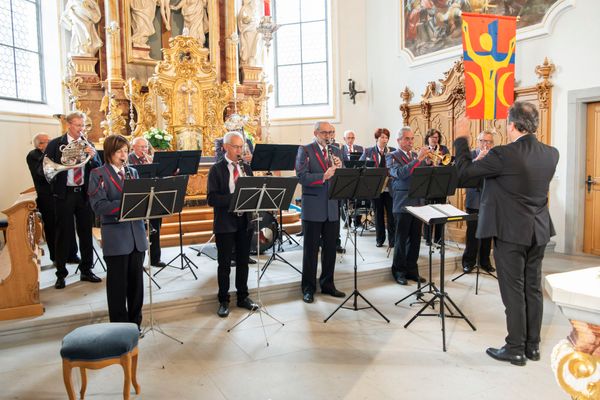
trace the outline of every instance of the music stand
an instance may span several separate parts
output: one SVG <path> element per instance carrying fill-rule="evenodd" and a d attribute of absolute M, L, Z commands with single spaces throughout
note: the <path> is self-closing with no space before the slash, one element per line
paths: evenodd
<path fill-rule="evenodd" d="M 387 178 L 387 170 L 376 168 L 368 169 L 364 168 L 360 169 L 353 169 L 345 168 L 336 170 L 329 184 L 329 199 L 334 200 L 352 200 L 373 199 L 380 195 L 385 186 Z M 354 288 L 352 292 L 324 321 L 325 324 L 339 309 L 343 308 L 350 309 L 355 311 L 372 308 L 385 320 L 389 323 L 389 319 L 386 317 L 361 294 L 357 287 L 357 231 L 355 228 L 354 233 Z M 358 307 L 357 302 L 359 296 L 368 304 L 368 307 Z M 353 307 L 344 307 L 344 305 L 353 297 Z"/>
<path fill-rule="evenodd" d="M 201 150 L 183 150 L 185 151 L 165 152 L 161 152 L 155 153 L 155 157 L 153 161 L 158 164 L 156 173 L 158 177 L 176 175 L 181 176 L 185 176 L 197 174 L 198 170 L 198 166 L 201 156 Z M 188 268 L 196 280 L 198 279 L 196 274 L 190 266 L 194 266 L 198 270 L 198 266 L 183 252 L 183 234 L 181 216 L 181 208 L 178 213 L 179 237 L 179 244 L 180 252 L 172 259 L 168 262 L 153 275 L 155 276 L 167 267 L 175 268 L 183 271 Z M 172 264 L 179 258 L 180 260 L 180 267 Z"/>
<path fill-rule="evenodd" d="M 293 171 L 295 168 L 295 161 L 299 145 L 279 144 L 257 144 L 252 157 L 251 168 L 253 172 L 266 171 L 269 176 L 274 171 Z M 276 240 L 273 244 L 273 250 L 271 255 L 264 265 L 262 271 L 261 277 L 273 261 L 280 261 L 286 264 L 301 274 L 302 272 L 278 253 L 284 252 L 283 246 L 284 236 L 290 245 L 295 242 L 296 246 L 300 245 L 283 227 L 283 220 L 282 211 L 289 209 L 290 202 L 286 202 L 283 208 L 279 208 L 279 233 Z"/>
<path fill-rule="evenodd" d="M 120 222 L 129 221 L 144 220 L 146 224 L 146 231 L 148 243 L 150 246 L 150 226 L 149 219 L 154 218 L 160 218 L 171 215 L 181 210 L 188 180 L 186 176 L 160 179 L 137 179 L 124 181 L 120 209 Z M 142 336 L 151 331 L 156 331 L 182 344 L 182 341 L 165 333 L 159 326 L 153 315 L 152 281 L 149 280 L 150 322 L 142 333 Z M 148 262 L 147 266 L 150 277 L 152 267 L 150 262 L 149 245 L 146 254 Z"/>
<path fill-rule="evenodd" d="M 362 152 L 354 152 L 350 154 L 350 160 L 344 160 L 343 162 L 344 168 L 375 168 L 375 162 L 372 160 L 359 160 L 360 156 L 362 156 Z M 365 212 L 361 213 L 358 213 L 358 210 L 355 210 L 355 215 L 360 214 L 365 215 L 365 222 L 362 226 L 361 232 L 361 236 L 365 229 L 368 229 L 368 224 L 371 223 L 368 217 L 370 212 L 371 207 L 357 207 Z M 348 212 L 350 201 L 344 201 L 343 208 L 345 207 L 346 223 L 349 227 L 349 225 L 352 220 L 348 217 Z M 345 249 L 347 243 L 347 238 L 343 248 Z M 353 158 L 354 155 L 359 156 Z"/>
<path fill-rule="evenodd" d="M 141 178 L 155 178 L 157 175 L 158 168 L 159 164 L 157 163 L 152 163 L 148 164 L 141 164 L 131 165 L 130 167 L 137 170 L 140 179 Z"/>
<path fill-rule="evenodd" d="M 406 329 L 417 317 L 424 316 L 430 316 L 439 317 L 442 322 L 442 348 L 446 352 L 446 317 L 451 318 L 464 319 L 474 331 L 477 330 L 444 289 L 445 246 L 444 241 L 444 231 L 442 231 L 442 243 L 440 247 L 440 285 L 439 290 L 432 281 L 428 283 L 432 289 L 433 296 L 423 306 L 404 326 Z M 406 211 L 430 226 L 451 222 L 462 221 L 467 221 L 473 219 L 473 215 L 469 215 L 449 204 L 430 204 L 432 205 L 417 207 L 405 207 Z M 426 314 L 424 312 L 427 307 L 435 308 L 435 301 L 439 301 L 440 308 L 439 312 Z M 449 306 L 450 304 L 459 315 L 455 315 Z M 445 313 L 447 309 L 449 316 Z M 398 305 L 400 301 L 395 304 Z"/>
<path fill-rule="evenodd" d="M 235 190 L 232 196 L 229 211 L 237 213 L 252 212 L 257 227 L 257 231 L 260 232 L 260 219 L 259 212 L 263 212 L 276 211 L 290 202 L 297 183 L 297 177 L 276 177 L 266 176 L 264 177 L 241 177 L 237 180 Z M 262 316 L 263 313 L 283 326 L 284 324 L 269 313 L 262 302 L 260 291 L 260 279 L 261 275 L 260 260 L 258 256 L 257 263 L 257 295 L 256 308 L 249 311 L 247 315 L 228 330 L 230 332 L 255 313 L 259 314 L 267 346 L 269 346 L 269 344 Z M 257 239 L 257 254 L 260 254 L 260 241 Z"/>

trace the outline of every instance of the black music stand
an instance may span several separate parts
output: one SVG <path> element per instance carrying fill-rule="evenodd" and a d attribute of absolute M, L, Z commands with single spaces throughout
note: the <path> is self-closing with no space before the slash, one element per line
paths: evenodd
<path fill-rule="evenodd" d="M 186 176 L 161 179 L 136 179 L 124 181 L 120 210 L 121 208 L 119 222 L 127 221 L 144 220 L 146 224 L 148 245 L 150 242 L 150 219 L 168 216 L 181 211 L 188 180 Z M 183 342 L 165 333 L 159 326 L 153 315 L 152 281 L 149 281 L 150 322 L 142 334 L 143 335 L 150 331 L 156 331 L 182 344 Z M 148 259 L 148 275 L 152 276 L 152 269 L 149 252 L 150 247 L 148 246 L 147 255 Z"/>
<path fill-rule="evenodd" d="M 137 170 L 140 179 L 141 178 L 155 178 L 157 175 L 158 168 L 159 164 L 157 163 L 152 163 L 148 164 L 141 164 L 131 165 L 130 167 Z"/>
<path fill-rule="evenodd" d="M 263 212 L 276 211 L 282 207 L 288 206 L 293 196 L 293 192 L 297 184 L 297 177 L 276 177 L 266 176 L 264 177 L 242 177 L 238 178 L 230 206 L 229 211 L 237 213 L 251 212 L 256 223 L 257 231 L 260 232 L 260 219 L 259 212 Z M 284 324 L 269 313 L 262 302 L 260 291 L 260 279 L 261 275 L 260 258 L 257 259 L 257 273 L 256 277 L 257 281 L 257 307 L 249 312 L 244 318 L 231 327 L 228 331 L 229 332 L 246 320 L 255 313 L 259 313 L 260 318 L 267 345 L 269 345 L 262 315 L 263 313 L 283 326 Z M 257 254 L 259 254 L 260 241 L 257 239 Z"/>
<path fill-rule="evenodd" d="M 343 162 L 344 168 L 375 168 L 375 162 L 372 160 L 358 160 L 363 153 L 359 152 L 350 153 L 350 160 L 344 160 Z M 371 208 L 369 204 L 369 206 L 357 207 L 363 210 L 363 213 L 358 213 L 358 210 L 355 210 L 355 214 L 365 215 L 365 221 L 362 226 L 361 233 L 361 237 L 364 231 L 364 230 L 369 228 L 368 224 L 372 224 L 372 218 L 371 221 L 368 217 L 370 213 Z M 346 215 L 346 223 L 349 227 L 351 220 L 348 215 L 348 212 L 350 201 L 348 200 L 343 202 L 343 208 Z M 356 154 L 359 157 L 351 157 Z M 345 250 L 346 244 L 345 242 L 344 247 Z M 358 206 L 356 202 L 355 207 Z"/>
<path fill-rule="evenodd" d="M 337 169 L 331 179 L 329 187 L 329 198 L 333 200 L 352 200 L 373 199 L 380 195 L 385 185 L 387 178 L 387 170 L 382 168 L 360 169 L 353 169 L 345 168 L 343 169 Z M 355 228 L 354 233 L 354 288 L 352 292 L 324 321 L 325 324 L 340 308 L 350 309 L 355 311 L 372 308 L 385 320 L 389 323 L 389 319 L 386 317 L 361 294 L 357 287 L 357 231 Z M 368 307 L 358 307 L 357 302 L 359 296 L 368 304 Z M 352 297 L 353 299 L 353 307 L 343 307 Z"/>
<path fill-rule="evenodd" d="M 432 290 L 433 295 L 422 307 L 404 326 L 406 329 L 418 316 L 435 316 L 441 318 L 442 332 L 443 351 L 446 352 L 445 317 L 451 318 L 464 319 L 475 332 L 475 327 L 445 291 L 445 253 L 444 234 L 443 230 L 441 235 L 442 241 L 440 248 L 440 285 L 439 290 L 433 282 L 428 283 Z M 414 207 L 406 207 L 406 211 L 430 226 L 446 223 L 473 219 L 473 217 L 449 205 L 433 205 Z M 435 308 L 435 302 L 439 300 L 439 312 L 435 313 L 424 313 L 427 307 Z M 452 305 L 454 309 L 459 315 L 455 315 L 449 305 Z M 397 305 L 401 300 L 394 305 Z M 448 316 L 445 311 L 448 311 Z"/>
<path fill-rule="evenodd" d="M 293 171 L 295 168 L 295 161 L 298 151 L 298 145 L 276 144 L 257 144 L 252 157 L 251 168 L 253 172 L 266 171 L 268 175 L 272 175 L 272 171 Z M 282 256 L 278 253 L 284 252 L 283 246 L 284 236 L 290 245 L 295 242 L 296 246 L 300 245 L 283 227 L 283 220 L 282 211 L 289 209 L 290 202 L 287 202 L 284 207 L 279 209 L 279 233 L 276 240 L 273 244 L 273 252 L 269 259 L 264 263 L 262 275 L 273 261 L 280 261 L 286 264 L 301 274 L 300 270 L 294 266 Z"/>
<path fill-rule="evenodd" d="M 184 150 L 186 151 L 164 152 L 156 152 L 154 158 L 153 162 L 158 164 L 156 174 L 160 177 L 177 175 L 186 177 L 186 186 L 189 175 L 197 174 L 201 155 L 201 150 Z M 179 244 L 180 252 L 164 266 L 159 269 L 154 275 L 155 276 L 168 267 L 175 268 L 184 271 L 187 267 L 191 271 L 193 276 L 197 280 L 197 276 L 191 266 L 193 266 L 198 270 L 198 266 L 183 252 L 183 236 L 181 216 L 182 207 L 178 212 L 179 238 Z M 172 264 L 179 258 L 181 264 L 178 266 Z"/>

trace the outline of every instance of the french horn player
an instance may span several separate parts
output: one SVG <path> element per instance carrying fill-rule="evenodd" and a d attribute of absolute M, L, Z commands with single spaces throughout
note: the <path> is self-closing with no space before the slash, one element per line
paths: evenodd
<path fill-rule="evenodd" d="M 65 281 L 68 271 L 65 266 L 69 249 L 71 245 L 70 241 L 76 230 L 81 254 L 81 261 L 79 265 L 80 274 L 80 280 L 96 283 L 102 280 L 92 272 L 93 262 L 92 227 L 94 218 L 87 193 L 90 171 L 101 165 L 96 149 L 83 135 L 85 115 L 77 111 L 69 113 L 66 117 L 67 132 L 49 142 L 46 152 L 45 172 L 47 164 L 55 166 L 55 172 L 51 179 L 51 190 L 54 200 L 56 216 L 56 227 L 55 260 L 57 280 L 54 287 L 61 289 L 65 287 Z"/>

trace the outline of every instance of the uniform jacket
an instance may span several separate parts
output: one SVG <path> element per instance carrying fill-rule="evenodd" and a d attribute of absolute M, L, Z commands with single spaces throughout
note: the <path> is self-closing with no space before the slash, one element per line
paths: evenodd
<path fill-rule="evenodd" d="M 216 162 L 217 161 L 221 161 L 224 157 L 225 152 L 223 148 L 223 138 L 219 138 L 214 140 Z M 246 143 L 251 154 L 254 152 L 254 146 L 250 138 L 246 137 Z"/>
<path fill-rule="evenodd" d="M 303 220 L 316 222 L 335 221 L 339 220 L 339 211 L 338 200 L 329 200 L 328 194 L 330 182 L 323 180 L 324 173 L 328 169 L 320 145 L 313 141 L 311 144 L 300 146 L 298 150 L 296 161 L 296 172 L 299 182 L 302 186 L 302 204 L 301 217 Z M 331 153 L 341 159 L 341 151 L 336 147 L 331 147 Z"/>
<path fill-rule="evenodd" d="M 50 195 L 51 193 L 50 185 L 47 181 L 43 172 L 43 160 L 45 155 L 41 150 L 37 149 L 33 149 L 27 154 L 26 159 L 32 178 L 36 191 L 38 195 Z"/>
<path fill-rule="evenodd" d="M 234 213 L 228 211 L 234 194 L 230 193 L 229 184 L 230 175 L 227 159 L 223 157 L 210 168 L 208 176 L 208 188 L 207 199 L 208 205 L 214 208 L 213 233 L 232 233 L 238 231 L 238 224 L 237 220 L 238 216 Z M 243 166 L 244 171 L 247 176 L 252 176 L 253 174 L 248 164 L 244 163 Z M 250 220 L 251 214 L 245 212 L 244 217 Z"/>
<path fill-rule="evenodd" d="M 559 150 L 538 141 L 535 135 L 528 134 L 507 145 L 493 147 L 484 158 L 476 162 L 472 162 L 472 154 L 469 150 L 467 138 L 459 138 L 454 142 L 459 181 L 468 180 L 475 178 L 484 178 L 483 190 L 481 196 L 477 233 L 477 238 L 497 237 L 504 241 L 529 246 L 533 244 L 545 245 L 555 233 L 548 209 L 548 198 L 549 184 L 554 174 L 559 158 Z"/>
<path fill-rule="evenodd" d="M 110 164 L 105 164 L 91 171 L 88 194 L 93 212 L 101 218 L 102 248 L 104 256 L 113 256 L 130 254 L 135 249 L 142 252 L 147 250 L 148 246 L 145 228 L 142 220 L 123 222 L 118 221 L 121 211 L 120 207 L 123 187 L 123 182 Z M 128 168 L 131 178 L 138 179 L 138 173 L 132 168 Z"/>
<path fill-rule="evenodd" d="M 350 158 L 350 153 L 347 145 L 345 144 L 341 146 L 342 158 L 344 160 L 349 160 Z M 357 145 L 353 145 L 353 152 L 364 152 L 364 148 L 361 146 Z"/>
<path fill-rule="evenodd" d="M 422 162 L 418 160 L 416 153 L 411 151 L 411 156 L 410 160 L 402 150 L 396 150 L 387 154 L 386 161 L 390 173 L 391 189 L 393 200 L 393 213 L 399 213 L 403 212 L 403 208 L 407 206 L 417 206 L 422 204 L 421 198 L 412 198 L 408 197 L 408 193 L 414 169 L 421 166 Z"/>
<path fill-rule="evenodd" d="M 466 200 L 465 204 L 466 208 L 478 210 L 480 207 L 481 188 L 482 180 L 481 184 L 476 187 L 471 188 L 471 187 L 465 189 L 466 193 Z M 478 150 L 471 150 L 471 159 L 475 159 L 478 154 Z"/>

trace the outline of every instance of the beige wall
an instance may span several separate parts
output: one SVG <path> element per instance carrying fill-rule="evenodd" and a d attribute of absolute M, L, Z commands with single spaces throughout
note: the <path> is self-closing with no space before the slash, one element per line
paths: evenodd
<path fill-rule="evenodd" d="M 54 137 L 60 134 L 60 126 L 58 121 L 52 117 L 32 116 L 21 114 L 0 113 L 0 169 L 2 173 L 0 177 L 0 212 L 13 204 L 19 193 L 33 186 L 32 180 L 26 162 L 26 155 L 32 148 L 31 139 L 37 133 L 43 131 Z"/>

